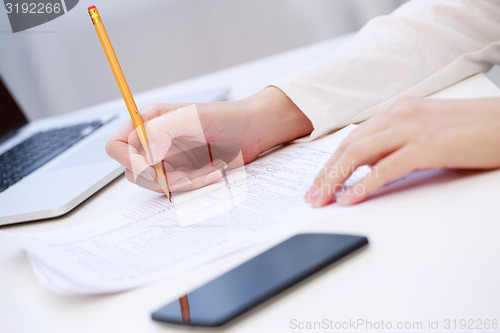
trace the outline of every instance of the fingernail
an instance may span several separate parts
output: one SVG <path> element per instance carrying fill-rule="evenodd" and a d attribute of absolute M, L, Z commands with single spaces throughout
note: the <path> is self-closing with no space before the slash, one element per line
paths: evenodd
<path fill-rule="evenodd" d="M 217 181 L 221 178 L 222 178 L 222 172 L 219 170 L 217 170 L 210 173 L 204 178 L 205 184 L 209 184 L 213 183 Z"/>
<path fill-rule="evenodd" d="M 313 184 L 306 193 L 306 194 L 304 197 L 305 200 L 312 204 L 314 202 L 319 198 L 320 192 L 317 186 Z"/>
<path fill-rule="evenodd" d="M 347 205 L 348 203 L 348 195 L 346 194 L 342 194 L 344 195 L 337 195 L 335 201 L 336 199 L 336 202 L 343 206 Z"/>
<path fill-rule="evenodd" d="M 175 190 L 180 189 L 188 185 L 190 185 L 193 183 L 186 177 L 185 177 L 178 180 L 171 186 L 171 190 Z"/>
<path fill-rule="evenodd" d="M 215 166 L 215 169 L 221 170 L 225 170 L 227 167 L 227 163 L 226 163 L 222 161 L 223 162 L 221 162 Z"/>
<path fill-rule="evenodd" d="M 346 192 L 338 197 L 336 200 L 340 205 L 344 206 L 348 206 L 358 202 L 361 201 L 361 198 L 357 196 Z"/>

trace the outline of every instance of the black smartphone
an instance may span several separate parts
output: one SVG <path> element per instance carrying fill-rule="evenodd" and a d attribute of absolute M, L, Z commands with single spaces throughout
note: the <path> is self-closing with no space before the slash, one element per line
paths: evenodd
<path fill-rule="evenodd" d="M 369 243 L 366 237 L 336 234 L 299 234 L 288 239 L 182 297 L 177 301 L 172 302 L 152 313 L 152 319 L 158 321 L 195 326 L 220 326 L 297 283 Z"/>

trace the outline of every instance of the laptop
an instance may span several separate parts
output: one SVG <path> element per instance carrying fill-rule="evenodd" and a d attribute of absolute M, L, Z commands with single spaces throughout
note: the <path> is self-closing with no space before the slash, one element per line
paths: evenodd
<path fill-rule="evenodd" d="M 65 214 L 124 172 L 124 168 L 105 153 L 105 144 L 121 125 L 130 119 L 124 104 L 109 103 L 64 115 L 29 122 L 9 91 L 7 86 L 0 76 L 0 225 L 17 223 L 52 218 Z M 226 87 L 220 87 L 166 99 L 170 102 L 210 102 L 224 99 L 230 89 Z"/>

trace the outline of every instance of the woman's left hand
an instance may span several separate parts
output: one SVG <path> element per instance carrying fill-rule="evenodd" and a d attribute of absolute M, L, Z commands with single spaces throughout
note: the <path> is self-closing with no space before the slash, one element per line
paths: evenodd
<path fill-rule="evenodd" d="M 500 98 L 449 100 L 412 98 L 406 97 L 399 100 L 386 110 L 370 119 L 351 132 L 320 172 L 304 198 L 315 207 L 327 205 L 336 199 L 341 205 L 350 205 L 363 201 L 371 194 L 389 182 L 416 170 L 444 168 L 468 168 L 487 169 L 500 167 Z M 355 187 L 364 191 L 346 191 L 335 199 L 336 193 L 341 189 L 344 182 L 357 167 L 364 165 L 371 165 L 373 170 Z"/>

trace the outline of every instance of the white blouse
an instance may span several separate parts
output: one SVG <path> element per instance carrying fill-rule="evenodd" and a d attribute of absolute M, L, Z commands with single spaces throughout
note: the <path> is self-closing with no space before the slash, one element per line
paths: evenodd
<path fill-rule="evenodd" d="M 321 61 L 282 79 L 273 84 L 284 92 L 302 111 L 311 121 L 315 128 L 308 139 L 313 139 L 351 123 L 356 123 L 367 119 L 385 108 L 400 96 L 426 96 L 479 72 L 488 70 L 494 63 L 500 63 L 500 0 L 414 0 L 405 4 L 389 15 L 376 18 L 371 21 L 349 42 Z"/>

